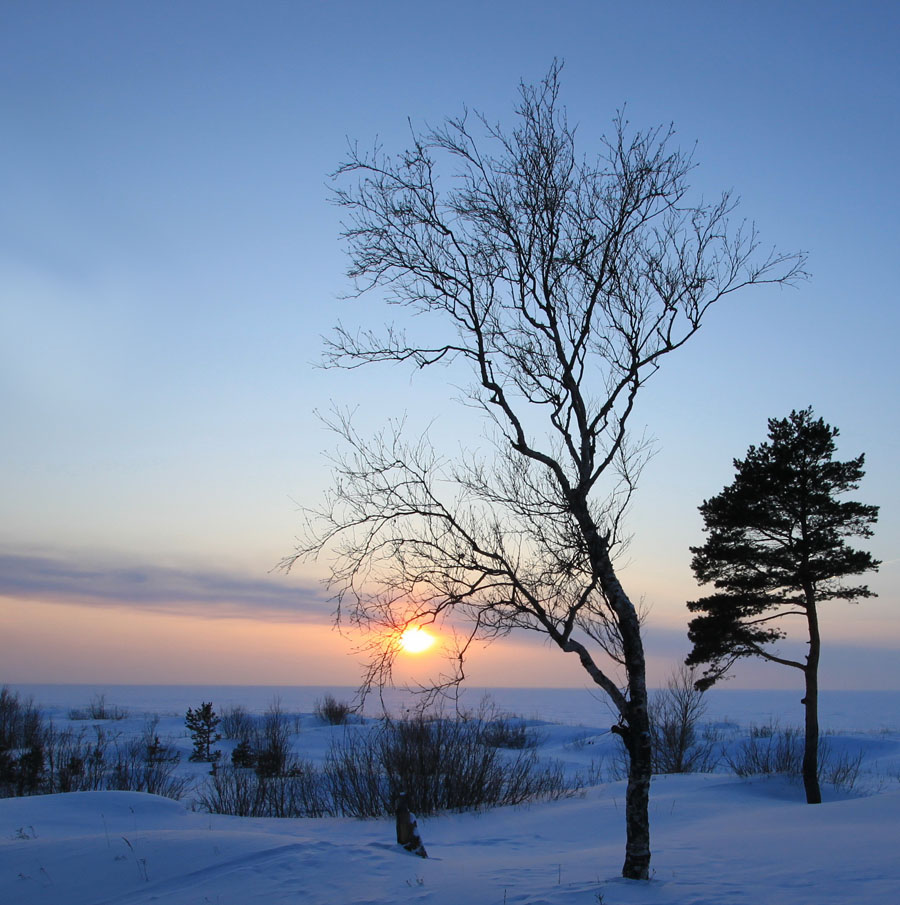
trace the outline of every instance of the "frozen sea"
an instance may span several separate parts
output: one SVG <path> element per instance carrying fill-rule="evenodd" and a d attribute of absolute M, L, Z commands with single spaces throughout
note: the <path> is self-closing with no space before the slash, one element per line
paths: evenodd
<path fill-rule="evenodd" d="M 310 713 L 326 693 L 346 702 L 354 699 L 357 690 L 352 687 L 322 686 L 149 685 L 11 684 L 9 688 L 49 709 L 83 707 L 102 695 L 107 706 L 126 708 L 135 713 L 182 714 L 189 708 L 210 700 L 219 711 L 231 705 L 241 705 L 253 712 L 264 712 L 276 699 L 285 712 Z M 500 711 L 542 721 L 567 725 L 600 726 L 615 719 L 602 692 L 593 688 L 466 688 L 461 693 L 460 707 L 474 711 L 486 698 Z M 784 727 L 803 725 L 802 690 L 743 690 L 724 687 L 708 691 L 705 721 L 728 723 L 744 726 L 776 723 Z M 823 731 L 892 732 L 900 731 L 900 691 L 821 691 L 820 696 L 820 724 Z M 384 691 L 384 708 L 397 715 L 416 704 L 412 695 L 398 688 Z M 382 703 L 374 693 L 367 699 L 364 714 L 374 716 L 383 712 Z"/>

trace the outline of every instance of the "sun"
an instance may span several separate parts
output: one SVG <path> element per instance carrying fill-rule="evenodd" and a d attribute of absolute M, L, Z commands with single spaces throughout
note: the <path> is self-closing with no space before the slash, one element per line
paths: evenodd
<path fill-rule="evenodd" d="M 400 637 L 400 645 L 405 652 L 416 654 L 421 653 L 429 649 L 435 642 L 434 637 L 423 629 L 418 627 L 410 627 L 405 630 Z"/>

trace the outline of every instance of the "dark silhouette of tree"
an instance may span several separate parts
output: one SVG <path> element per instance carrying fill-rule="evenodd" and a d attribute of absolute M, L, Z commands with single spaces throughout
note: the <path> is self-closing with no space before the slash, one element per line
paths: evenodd
<path fill-rule="evenodd" d="M 373 631 L 366 685 L 388 682 L 403 628 L 451 619 L 461 633 L 444 685 L 461 682 L 468 645 L 519 630 L 537 631 L 578 661 L 614 705 L 630 764 L 626 798 L 625 878 L 647 878 L 650 860 L 648 809 L 651 761 L 644 651 L 638 610 L 620 583 L 613 560 L 623 541 L 622 518 L 644 458 L 642 446 L 630 444 L 626 428 L 639 390 L 667 355 L 691 339 L 711 305 L 751 283 L 785 283 L 803 275 L 801 256 L 760 253 L 754 229 L 728 226 L 734 205 L 727 194 L 713 203 L 690 200 L 687 181 L 691 157 L 671 148 L 672 129 L 632 130 L 620 114 L 595 160 L 583 159 L 558 98 L 560 67 L 555 63 L 539 86 L 521 85 L 516 127 L 510 132 L 469 113 L 412 136 L 412 146 L 398 157 L 351 147 L 336 193 L 359 293 L 380 288 L 388 301 L 416 313 L 407 331 L 388 326 L 383 335 L 338 328 L 326 350 L 330 365 L 351 368 L 375 362 L 407 362 L 418 368 L 450 363 L 467 373 L 466 400 L 487 422 L 491 452 L 464 451 L 448 461 L 424 439 L 408 438 L 401 422 L 369 441 L 338 413 L 331 422 L 345 443 L 335 463 L 335 489 L 309 522 L 307 540 L 285 564 L 330 550 L 337 615 Z"/>
<path fill-rule="evenodd" d="M 755 656 L 803 671 L 805 682 L 805 741 L 803 776 L 808 803 L 821 803 L 818 773 L 818 670 L 821 644 L 818 617 L 818 604 L 833 599 L 853 601 L 874 595 L 866 585 L 846 585 L 847 578 L 877 569 L 880 563 L 867 552 L 849 547 L 847 538 L 870 538 L 879 507 L 841 499 L 846 493 L 856 490 L 863 475 L 864 455 L 845 462 L 833 461 L 837 431 L 807 408 L 781 420 L 769 419 L 769 443 L 751 447 L 743 460 L 735 460 L 736 480 L 699 507 L 708 537 L 701 547 L 692 547 L 692 567 L 699 584 L 714 584 L 718 592 L 687 604 L 691 612 L 702 613 L 691 620 L 688 634 L 694 646 L 686 662 L 690 665 L 708 664 L 697 686 L 706 689 L 727 673 L 738 658 Z M 794 615 L 805 620 L 810 651 L 803 662 L 778 655 L 769 645 L 786 636 L 780 622 Z"/>
<path fill-rule="evenodd" d="M 203 702 L 200 707 L 193 709 L 189 708 L 186 713 L 185 723 L 193 741 L 193 751 L 190 757 L 191 761 L 200 761 L 215 762 L 220 757 L 221 751 L 212 751 L 212 745 L 222 738 L 216 730 L 220 720 L 214 710 L 211 702 Z"/>

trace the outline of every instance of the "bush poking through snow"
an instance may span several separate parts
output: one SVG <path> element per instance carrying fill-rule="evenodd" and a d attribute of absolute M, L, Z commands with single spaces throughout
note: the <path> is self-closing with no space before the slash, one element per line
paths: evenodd
<path fill-rule="evenodd" d="M 752 726 L 749 737 L 741 741 L 736 749 L 725 754 L 725 760 L 731 771 L 741 777 L 756 775 L 799 775 L 803 748 L 803 736 L 799 729 L 791 727 L 781 730 L 771 724 L 763 727 Z"/>
<path fill-rule="evenodd" d="M 345 725 L 353 711 L 351 705 L 343 701 L 339 701 L 329 694 L 326 694 L 324 698 L 316 703 L 315 707 L 314 714 L 320 721 L 329 725 Z"/>
<path fill-rule="evenodd" d="M 236 740 L 241 742 L 250 740 L 256 727 L 256 719 L 242 705 L 232 705 L 224 711 L 221 720 L 221 730 L 224 738 Z"/>
<path fill-rule="evenodd" d="M 287 774 L 278 776 L 236 767 L 222 767 L 215 772 L 199 792 L 197 799 L 199 807 L 210 812 L 246 817 L 274 817 L 285 818 L 330 816 L 334 813 L 328 804 L 327 793 L 319 772 L 309 763 L 292 758 L 287 766 Z"/>
<path fill-rule="evenodd" d="M 260 777 L 274 777 L 283 776 L 290 772 L 291 756 L 291 737 L 292 733 L 290 723 L 279 702 L 275 701 L 266 711 L 255 736 L 255 768 Z"/>
<path fill-rule="evenodd" d="M 779 729 L 776 724 L 771 723 L 764 726 L 752 726 L 749 737 L 741 741 L 735 749 L 725 754 L 725 761 L 731 771 L 741 777 L 760 775 L 783 775 L 795 778 L 801 778 L 804 746 L 804 735 L 801 729 L 793 727 Z M 833 754 L 827 739 L 819 739 L 818 778 L 838 789 L 849 791 L 854 787 L 859 775 L 862 759 L 862 752 Z"/>
<path fill-rule="evenodd" d="M 41 712 L 31 701 L 21 701 L 17 693 L 10 691 L 6 686 L 0 689 L 0 751 L 10 751 L 16 749 L 30 747 L 38 741 L 44 732 Z"/>
<path fill-rule="evenodd" d="M 519 750 L 529 748 L 537 748 L 542 740 L 540 734 L 529 728 L 520 718 L 504 716 L 498 716 L 484 723 L 482 737 L 485 744 L 493 747 Z"/>
<path fill-rule="evenodd" d="M 175 776 L 175 769 L 181 757 L 175 748 L 161 741 L 156 732 L 156 720 L 151 720 L 147 725 L 142 736 L 117 747 L 116 761 L 113 766 L 111 788 L 145 792 L 177 799 L 182 797 L 190 783 L 188 777 Z"/>
<path fill-rule="evenodd" d="M 695 670 L 683 665 L 669 679 L 666 688 L 658 690 L 651 697 L 649 702 L 653 764 L 653 774 L 712 772 L 719 762 L 718 743 L 721 739 L 709 725 L 701 729 L 701 721 L 706 711 L 705 693 L 695 688 Z"/>
<path fill-rule="evenodd" d="M 69 711 L 69 719 L 74 721 L 89 720 L 124 720 L 128 715 L 127 711 L 118 707 L 107 707 L 104 694 L 94 696 L 87 708 L 74 708 Z"/>
<path fill-rule="evenodd" d="M 287 775 L 292 769 L 291 737 L 298 726 L 297 717 L 293 721 L 282 711 L 279 701 L 274 701 L 261 718 L 255 718 L 243 711 L 240 715 L 235 714 L 236 707 L 231 710 L 232 721 L 229 728 L 238 740 L 238 744 L 232 751 L 231 760 L 233 767 L 240 769 L 254 768 L 261 777 L 277 777 Z"/>
<path fill-rule="evenodd" d="M 110 789 L 145 792 L 180 799 L 190 786 L 189 777 L 175 775 L 180 756 L 177 750 L 158 736 L 156 719 L 147 723 L 141 736 L 124 739 L 99 725 L 94 726 L 92 733 L 85 730 L 58 729 L 48 722 L 33 705 L 20 703 L 16 696 L 3 689 L 0 693 L 0 797 L 7 797 Z"/>
<path fill-rule="evenodd" d="M 485 742 L 483 723 L 471 720 L 465 721 L 417 717 L 406 720 L 386 720 L 380 728 L 370 732 L 349 730 L 333 743 L 321 769 L 289 758 L 279 775 L 231 767 L 218 770 L 200 799 L 200 805 L 211 812 L 253 816 L 345 816 L 361 818 L 391 816 L 399 794 L 406 791 L 409 808 L 422 816 L 441 811 L 460 811 L 520 803 L 536 799 L 558 799 L 574 792 L 557 763 L 540 762 L 534 749 L 507 755 Z"/>
<path fill-rule="evenodd" d="M 520 750 L 526 748 L 537 748 L 545 740 L 545 735 L 527 726 L 522 716 L 505 713 L 499 709 L 487 694 L 476 710 L 459 714 L 462 721 L 473 721 L 481 726 L 481 738 L 484 743 L 493 747 Z"/>
<path fill-rule="evenodd" d="M 249 738 L 242 738 L 232 752 L 231 759 L 232 765 L 237 768 L 254 768 L 256 765 L 256 753 Z"/>

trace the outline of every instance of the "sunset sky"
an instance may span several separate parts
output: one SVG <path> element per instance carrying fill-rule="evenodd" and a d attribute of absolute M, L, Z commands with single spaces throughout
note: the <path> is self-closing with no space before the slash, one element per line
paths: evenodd
<path fill-rule="evenodd" d="M 555 57 L 564 60 L 562 96 L 585 153 L 592 153 L 619 107 L 638 128 L 673 122 L 680 146 L 695 149 L 694 187 L 708 198 L 732 188 L 767 246 L 808 251 L 811 279 L 795 289 L 753 288 L 714 307 L 699 336 L 663 365 L 641 397 L 632 425 L 658 441 L 628 522 L 634 538 L 622 579 L 631 596 L 650 605 L 647 642 L 652 681 L 661 681 L 687 652 L 685 601 L 697 596 L 687 547 L 703 540 L 697 506 L 732 480 L 732 460 L 766 437 L 766 420 L 809 405 L 840 430 L 839 457 L 865 452 L 867 475 L 857 498 L 883 507 L 871 548 L 884 566 L 867 580 L 880 597 L 853 606 L 831 602 L 824 617 L 822 687 L 900 689 L 900 479 L 900 304 L 900 179 L 900 6 L 894 2 L 496 2 L 147 2 L 6 0 L 0 14 L 0 682 L 355 684 L 360 672 L 353 641 L 333 631 L 323 565 L 310 564 L 286 576 L 271 570 L 294 546 L 301 507 L 316 505 L 327 485 L 330 436 L 315 415 L 333 404 L 357 408 L 361 427 L 374 429 L 390 415 L 406 415 L 413 431 L 440 414 L 438 430 L 462 443 L 483 428 L 439 374 L 413 375 L 399 367 L 348 373 L 318 370 L 322 336 L 337 322 L 376 324 L 388 319 L 375 298 L 349 301 L 338 211 L 329 202 L 329 178 L 352 140 L 402 151 L 414 126 L 433 125 L 469 106 L 509 126 L 518 82 L 538 82 Z M 477 653 L 469 674 L 475 685 L 583 685 L 579 665 L 531 638 L 514 638 Z M 734 687 L 789 687 L 799 678 L 771 664 L 740 665 Z M 440 644 L 408 666 L 414 678 L 434 666 Z"/>

